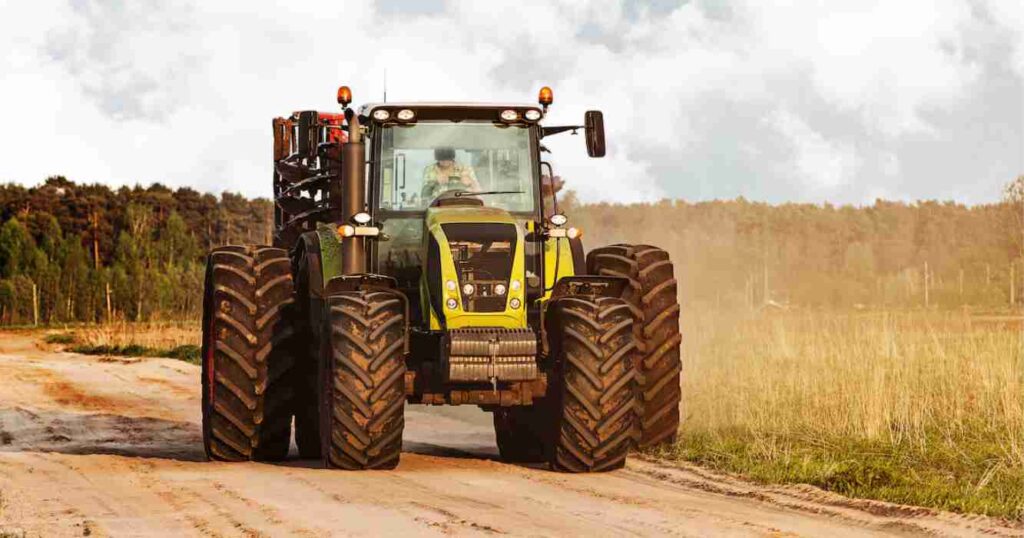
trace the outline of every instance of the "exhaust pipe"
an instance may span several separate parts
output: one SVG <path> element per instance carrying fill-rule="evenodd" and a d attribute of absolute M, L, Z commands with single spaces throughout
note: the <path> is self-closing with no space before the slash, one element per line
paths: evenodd
<path fill-rule="evenodd" d="M 348 119 L 349 129 L 349 141 L 342 145 L 342 161 L 341 180 L 342 196 L 340 217 L 343 223 L 351 223 L 355 214 L 364 211 L 366 200 L 366 176 L 365 147 L 357 114 L 351 114 Z M 341 250 L 341 274 L 348 275 L 367 272 L 365 237 L 353 236 L 342 239 Z"/>

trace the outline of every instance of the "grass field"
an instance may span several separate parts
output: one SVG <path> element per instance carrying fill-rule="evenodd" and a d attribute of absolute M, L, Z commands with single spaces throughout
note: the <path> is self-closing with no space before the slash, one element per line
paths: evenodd
<path fill-rule="evenodd" d="M 50 333 L 45 339 L 49 343 L 63 345 L 75 352 L 96 355 L 144 356 L 177 358 L 191 362 L 198 362 L 200 357 L 199 345 L 201 336 L 199 324 L 194 322 L 155 322 L 141 323 L 120 322 L 96 325 L 83 325 L 71 330 Z"/>
<path fill-rule="evenodd" d="M 681 459 L 765 482 L 808 483 L 843 494 L 1024 520 L 1024 338 L 1021 320 L 1008 316 L 971 317 L 950 313 L 802 313 L 766 312 L 737 316 L 715 314 L 696 316 L 684 321 L 684 423 L 678 445 L 654 453 L 662 458 Z"/>

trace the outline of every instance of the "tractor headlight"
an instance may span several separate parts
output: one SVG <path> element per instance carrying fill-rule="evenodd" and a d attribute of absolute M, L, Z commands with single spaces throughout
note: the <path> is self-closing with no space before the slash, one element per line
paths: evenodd
<path fill-rule="evenodd" d="M 397 119 L 401 121 L 408 121 L 413 120 L 415 116 L 414 112 L 410 109 L 401 109 L 397 114 Z"/>
<path fill-rule="evenodd" d="M 536 121 L 540 119 L 541 115 L 540 111 L 535 109 L 530 109 L 525 112 L 524 116 L 526 120 L 532 121 Z"/>
<path fill-rule="evenodd" d="M 377 120 L 382 122 L 388 120 L 390 117 L 390 111 L 383 109 L 379 109 L 374 111 L 372 115 L 373 119 Z"/>
<path fill-rule="evenodd" d="M 518 291 L 521 289 L 522 285 L 520 281 L 516 280 L 512 280 L 510 285 L 512 290 L 514 291 Z"/>
<path fill-rule="evenodd" d="M 520 117 L 517 111 L 510 109 L 501 112 L 500 115 L 501 120 L 507 122 L 513 122 L 515 121 Z"/>
<path fill-rule="evenodd" d="M 566 237 L 570 239 L 574 239 L 582 235 L 582 231 L 577 228 L 571 227 L 566 230 Z"/>
<path fill-rule="evenodd" d="M 516 298 L 512 298 L 509 302 L 509 306 L 513 309 L 519 309 L 521 305 L 521 303 L 520 299 Z"/>
<path fill-rule="evenodd" d="M 353 215 L 352 220 L 356 223 L 360 225 L 365 225 L 369 223 L 371 219 L 371 217 L 368 213 L 364 212 L 360 212 Z"/>
<path fill-rule="evenodd" d="M 559 227 L 564 226 L 567 222 L 567 218 L 564 214 L 558 213 L 560 214 L 555 214 L 550 217 L 549 220 L 553 225 Z"/>
<path fill-rule="evenodd" d="M 493 289 L 495 294 L 501 296 L 505 295 L 505 294 L 507 290 L 505 285 L 501 284 L 496 284 Z"/>
<path fill-rule="evenodd" d="M 467 283 L 462 288 L 462 290 L 463 294 L 468 296 L 474 294 L 476 290 L 475 291 L 475 287 L 473 284 Z"/>
<path fill-rule="evenodd" d="M 449 291 L 454 291 L 457 289 L 457 285 L 455 281 L 453 280 L 449 280 L 445 283 L 446 287 Z"/>
<path fill-rule="evenodd" d="M 457 309 L 458 305 L 458 302 L 453 298 L 449 298 L 446 302 L 446 304 L 447 308 L 453 310 Z"/>

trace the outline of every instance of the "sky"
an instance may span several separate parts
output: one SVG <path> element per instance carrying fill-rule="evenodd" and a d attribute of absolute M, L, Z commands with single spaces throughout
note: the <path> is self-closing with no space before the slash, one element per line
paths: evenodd
<path fill-rule="evenodd" d="M 350 85 L 356 103 L 381 100 L 386 70 L 388 100 L 535 101 L 540 86 L 552 86 L 555 98 L 546 124 L 579 124 L 585 110 L 601 109 L 605 116 L 609 152 L 604 159 L 587 159 L 582 136 L 561 135 L 548 140 L 556 172 L 583 201 L 631 202 L 678 198 L 694 201 L 742 197 L 773 203 L 793 202 L 870 204 L 877 198 L 901 200 L 940 199 L 974 204 L 998 201 L 1003 186 L 1024 171 L 1024 3 L 1017 0 L 837 0 L 549 1 L 385 0 L 358 2 L 300 1 L 0 0 L 0 153 L 0 181 L 36 184 L 52 174 L 115 186 L 155 182 L 216 193 L 229 190 L 252 196 L 271 195 L 271 118 L 306 109 L 336 111 L 336 86 Z"/>

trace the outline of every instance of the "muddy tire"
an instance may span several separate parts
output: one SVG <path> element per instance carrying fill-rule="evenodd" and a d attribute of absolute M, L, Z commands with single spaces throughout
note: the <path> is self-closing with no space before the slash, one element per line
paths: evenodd
<path fill-rule="evenodd" d="M 638 350 L 634 330 L 635 316 L 631 305 L 621 298 L 568 296 L 552 301 L 545 316 L 553 369 L 549 382 L 549 393 L 552 397 L 551 412 L 554 422 L 548 447 L 548 459 L 553 469 L 566 472 L 584 472 L 605 471 L 622 468 L 628 454 L 639 438 L 636 359 Z"/>
<path fill-rule="evenodd" d="M 404 424 L 405 386 L 405 301 L 395 292 L 374 290 L 335 293 L 325 298 L 322 340 L 320 433 L 322 459 L 326 467 L 353 470 L 394 468 L 399 462 Z"/>
<path fill-rule="evenodd" d="M 517 407 L 503 407 L 494 411 L 493 418 L 496 437 L 496 442 L 502 461 L 514 463 L 536 463 L 545 461 L 545 434 L 550 425 L 551 421 L 546 409 L 541 403 L 535 406 Z"/>
<path fill-rule="evenodd" d="M 204 295 L 202 357 L 202 415 L 204 448 L 210 460 L 233 461 L 257 460 L 274 461 L 285 459 L 289 448 L 291 429 L 291 395 L 290 378 L 294 363 L 292 351 L 293 329 L 290 319 L 293 293 L 289 258 L 284 250 L 262 246 L 228 246 L 214 249 L 208 257 Z"/>
<path fill-rule="evenodd" d="M 641 398 L 643 407 L 641 423 L 641 447 L 648 447 L 675 442 L 679 427 L 681 391 L 681 367 L 679 319 L 680 312 L 673 266 L 668 254 L 662 249 L 646 245 L 623 245 L 619 244 L 596 249 L 587 255 L 588 274 L 627 277 L 630 281 L 626 297 L 637 310 L 640 321 L 637 334 L 642 357 L 638 364 L 641 375 Z"/>
<path fill-rule="evenodd" d="M 321 459 L 321 454 L 318 391 L 318 375 L 323 308 L 323 282 L 318 240 L 315 232 L 308 232 L 298 243 L 292 257 L 292 271 L 294 276 L 296 300 L 296 362 L 294 380 L 296 391 L 293 413 L 295 418 L 295 437 L 300 459 Z"/>

